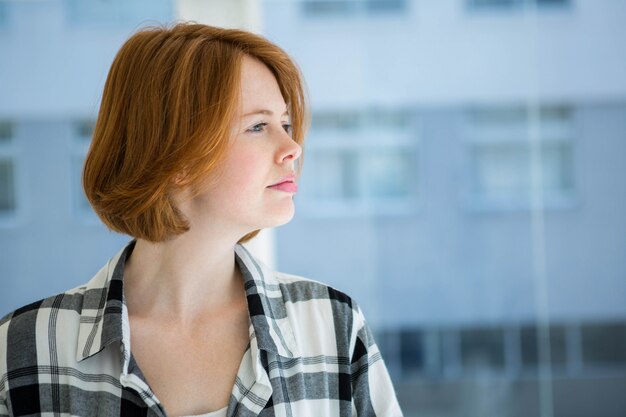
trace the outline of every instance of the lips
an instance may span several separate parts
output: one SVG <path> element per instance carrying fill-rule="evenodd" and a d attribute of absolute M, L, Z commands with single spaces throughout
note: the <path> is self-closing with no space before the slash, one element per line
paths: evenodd
<path fill-rule="evenodd" d="M 268 187 L 269 188 L 286 192 L 293 193 L 297 192 L 298 187 L 296 183 L 294 182 L 295 178 L 295 173 L 292 173 L 281 179 L 276 183 Z"/>
<path fill-rule="evenodd" d="M 294 183 L 295 178 L 295 174 L 291 173 L 293 174 L 286 175 L 288 176 L 282 178 L 277 182 L 269 186 L 272 187 L 277 186 L 286 183 Z"/>

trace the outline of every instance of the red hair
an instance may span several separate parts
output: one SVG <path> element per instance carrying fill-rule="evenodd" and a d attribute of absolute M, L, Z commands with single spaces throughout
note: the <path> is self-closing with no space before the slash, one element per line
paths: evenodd
<path fill-rule="evenodd" d="M 144 28 L 129 38 L 116 55 L 107 78 L 90 148 L 83 169 L 83 185 L 86 196 L 96 213 L 109 229 L 153 242 L 164 241 L 190 230 L 189 224 L 172 200 L 171 191 L 174 186 L 190 186 L 191 190 L 215 175 L 226 153 L 231 133 L 231 123 L 239 105 L 241 64 L 244 54 L 254 57 L 266 65 L 274 75 L 289 111 L 293 140 L 302 146 L 310 121 L 303 77 L 299 69 L 286 52 L 260 35 L 240 30 L 227 29 L 192 23 L 180 23 L 169 28 L 160 26 Z M 240 243 L 250 240 L 258 234 L 258 230 L 241 237 Z M 301 156 L 296 170 L 300 176 L 303 161 Z M 182 182 L 173 184 L 183 173 Z"/>

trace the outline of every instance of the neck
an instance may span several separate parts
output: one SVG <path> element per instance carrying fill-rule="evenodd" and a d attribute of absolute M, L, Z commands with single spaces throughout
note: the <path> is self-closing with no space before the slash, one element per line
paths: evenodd
<path fill-rule="evenodd" d="M 170 241 L 158 243 L 152 243 L 138 238 L 131 255 L 127 260 L 124 270 L 124 288 L 129 314 L 136 318 L 144 318 L 157 319 L 177 325 L 190 324 L 204 317 L 217 315 L 246 301 L 242 275 L 236 262 L 234 248 L 236 241 L 212 240 L 206 239 L 206 232 L 201 239 L 188 232 Z"/>

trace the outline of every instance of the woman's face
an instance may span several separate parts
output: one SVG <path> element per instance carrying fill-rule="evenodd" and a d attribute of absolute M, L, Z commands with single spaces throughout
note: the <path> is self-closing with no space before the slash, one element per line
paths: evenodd
<path fill-rule="evenodd" d="M 205 189 L 201 194 L 180 206 L 191 223 L 192 229 L 198 227 L 202 228 L 202 224 L 231 228 L 241 236 L 254 230 L 282 225 L 290 221 L 294 214 L 293 192 L 268 187 L 277 183 L 284 177 L 294 173 L 296 160 L 300 157 L 302 149 L 291 137 L 290 121 L 285 102 L 280 92 L 276 79 L 268 68 L 261 62 L 245 54 L 242 64 L 241 81 L 241 98 L 239 111 L 234 118 L 230 149 L 226 156 L 219 181 Z"/>

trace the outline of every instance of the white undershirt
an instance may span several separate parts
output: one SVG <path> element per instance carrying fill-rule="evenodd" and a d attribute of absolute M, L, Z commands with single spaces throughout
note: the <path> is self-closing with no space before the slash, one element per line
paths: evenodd
<path fill-rule="evenodd" d="M 189 416 L 182 416 L 185 417 L 226 417 L 226 411 L 227 413 L 228 406 L 224 407 L 224 408 L 211 412 L 205 414 Z"/>

